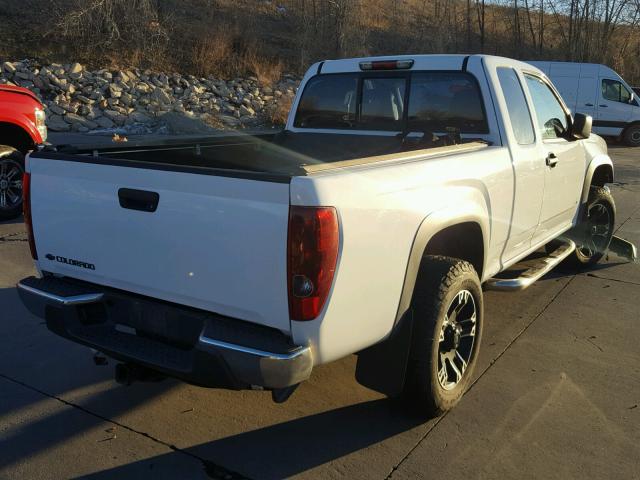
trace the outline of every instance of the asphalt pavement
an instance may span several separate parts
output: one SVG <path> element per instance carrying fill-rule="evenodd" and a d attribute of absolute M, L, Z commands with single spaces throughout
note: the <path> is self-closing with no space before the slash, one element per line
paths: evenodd
<path fill-rule="evenodd" d="M 0 479 L 81 478 L 248 478 L 451 479 L 500 478 L 537 479 L 640 478 L 640 264 L 630 264 L 612 254 L 597 267 L 581 273 L 554 272 L 520 293 L 485 292 L 486 326 L 474 384 L 456 408 L 442 417 L 425 422 L 405 414 L 397 403 L 358 385 L 354 379 L 355 357 L 319 367 L 285 404 L 273 404 L 269 392 L 234 392 L 199 388 L 171 380 L 122 387 L 113 381 L 115 362 L 95 367 L 89 350 L 51 334 L 40 319 L 29 314 L 18 300 L 14 284 L 33 271 L 23 224 L 18 221 L 0 224 L 0 412 Z M 617 177 L 612 189 L 617 205 L 617 234 L 640 245 L 640 148 L 612 148 Z"/>

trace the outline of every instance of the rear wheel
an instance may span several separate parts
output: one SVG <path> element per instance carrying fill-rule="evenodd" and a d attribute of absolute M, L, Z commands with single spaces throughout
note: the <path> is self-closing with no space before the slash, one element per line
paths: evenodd
<path fill-rule="evenodd" d="M 465 261 L 448 257 L 436 256 L 424 256 L 413 298 L 414 323 L 404 396 L 411 406 L 423 415 L 436 416 L 452 408 L 460 399 L 470 383 L 473 370 L 475 366 L 481 338 L 483 319 L 483 302 L 480 282 L 472 265 Z"/>
<path fill-rule="evenodd" d="M 0 146 L 0 220 L 6 220 L 16 218 L 21 214 L 22 208 L 22 179 L 24 171 L 24 156 L 18 151 L 10 147 Z"/>

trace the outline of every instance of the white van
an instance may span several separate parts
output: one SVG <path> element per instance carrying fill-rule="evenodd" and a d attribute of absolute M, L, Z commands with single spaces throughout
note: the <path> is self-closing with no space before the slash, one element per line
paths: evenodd
<path fill-rule="evenodd" d="M 530 61 L 529 63 L 542 70 L 552 81 L 563 97 L 566 103 L 573 112 L 588 114 L 593 117 L 593 131 L 601 135 L 619 137 L 629 146 L 640 146 L 640 103 L 637 95 L 631 87 L 613 70 L 605 65 L 584 63 Z"/>

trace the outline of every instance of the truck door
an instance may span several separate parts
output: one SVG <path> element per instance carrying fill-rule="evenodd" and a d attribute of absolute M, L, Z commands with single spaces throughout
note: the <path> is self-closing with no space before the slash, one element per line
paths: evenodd
<path fill-rule="evenodd" d="M 504 264 L 521 254 L 530 247 L 532 237 L 537 227 L 543 198 L 544 184 L 544 164 L 540 162 L 540 153 L 536 138 L 532 116 L 525 96 L 521 78 L 513 68 L 508 66 L 497 66 L 496 72 L 502 94 L 497 96 L 498 103 L 503 114 L 504 126 L 503 126 L 511 156 L 514 179 L 514 186 L 512 216 L 509 222 L 509 235 L 501 259 Z"/>
<path fill-rule="evenodd" d="M 580 142 L 568 139 L 565 136 L 570 124 L 569 113 L 556 92 L 545 79 L 532 73 L 524 73 L 536 121 L 540 154 L 540 161 L 544 166 L 544 192 L 538 228 L 532 242 L 542 241 L 558 234 L 571 226 L 579 202 L 586 165 L 586 155 Z"/>
<path fill-rule="evenodd" d="M 597 113 L 594 124 L 599 134 L 617 136 L 621 134 L 622 130 L 631 119 L 634 107 L 631 93 L 623 83 L 616 79 L 609 77 L 601 77 L 597 108 Z"/>

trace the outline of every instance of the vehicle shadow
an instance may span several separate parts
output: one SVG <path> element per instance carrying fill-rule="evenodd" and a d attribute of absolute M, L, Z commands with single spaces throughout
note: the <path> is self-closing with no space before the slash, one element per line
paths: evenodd
<path fill-rule="evenodd" d="M 164 382 L 135 389 L 131 388 L 127 393 L 125 402 L 121 391 L 123 387 L 117 386 L 95 395 L 80 404 L 81 410 L 74 408 L 64 399 L 65 395 L 55 396 L 58 401 L 46 406 L 46 401 L 52 397 L 44 396 L 41 392 L 23 384 L 15 384 L 20 389 L 20 393 L 4 399 L 0 406 L 0 417 L 13 420 L 19 419 L 20 424 L 3 432 L 3 445 L 0 457 L 0 471 L 10 466 L 25 461 L 47 451 L 53 446 L 62 445 L 92 429 L 103 420 L 105 428 L 112 427 L 107 421 L 142 406 L 156 398 L 163 395 L 176 385 L 172 382 Z M 103 410 L 106 404 L 110 408 L 104 417 L 86 413 Z M 109 440 L 110 434 L 104 433 L 105 440 Z M 90 390 L 91 384 L 81 386 Z"/>
<path fill-rule="evenodd" d="M 542 278 L 548 280 L 566 278 L 580 274 L 587 274 L 591 272 L 608 269 L 629 263 L 629 261 L 612 252 L 607 252 L 599 264 L 585 266 L 579 269 L 576 268 L 563 262 L 558 265 Z M 526 269 L 533 265 L 540 259 L 547 255 L 541 250 L 535 252 L 520 263 L 508 269 L 508 276 L 513 277 L 520 275 L 526 271 Z"/>
<path fill-rule="evenodd" d="M 22 214 L 16 218 L 8 220 L 0 220 L 0 224 L 8 225 L 13 224 L 19 224 L 24 222 Z"/>
<path fill-rule="evenodd" d="M 168 380 L 158 383 L 138 383 L 126 388 L 112 383 L 114 361 L 109 366 L 96 368 L 91 363 L 89 352 L 49 333 L 41 319 L 31 316 L 18 300 L 15 288 L 0 289 L 0 316 L 3 320 L 0 333 L 15 337 L 15 344 L 0 352 L 0 387 L 12 393 L 0 394 L 0 416 L 7 425 L 3 430 L 2 453 L 0 457 L 0 472 L 10 469 L 21 463 L 33 461 L 56 445 L 73 445 L 84 441 L 87 434 L 95 438 L 97 427 L 104 425 L 104 442 L 109 440 L 108 428 L 134 410 L 142 409 L 181 385 L 178 381 Z M 203 475 L 216 470 L 217 465 L 246 476 L 258 478 L 283 478 L 305 471 L 371 446 L 424 424 L 424 418 L 409 417 L 399 402 L 385 399 L 364 402 L 298 418 L 194 446 L 183 451 L 177 450 L 93 474 L 88 478 L 139 478 L 147 474 L 152 467 L 161 479 L 180 467 L 195 461 L 197 469 L 203 468 Z M 75 363 L 79 364 L 71 376 L 65 368 Z M 77 361 L 84 356 L 86 368 Z M 159 438 L 160 442 L 172 440 Z"/>
<path fill-rule="evenodd" d="M 575 275 L 586 274 L 602 270 L 606 270 L 616 266 L 623 265 L 630 262 L 622 261 L 604 261 L 607 263 L 600 263 L 585 267 L 579 270 L 562 264 L 558 266 L 543 277 L 549 279 L 567 278 Z"/>
<path fill-rule="evenodd" d="M 147 383 L 126 388 L 113 383 L 113 361 L 109 366 L 97 368 L 92 364 L 90 350 L 73 344 L 48 332 L 43 320 L 30 314 L 20 302 L 15 288 L 0 288 L 0 334 L 6 340 L 0 352 L 0 434 L 2 446 L 0 456 L 0 477 L 4 478 L 2 473 L 5 468 L 27 461 L 92 429 L 103 420 L 116 419 L 127 412 L 143 406 L 177 386 L 178 382 Z M 100 412 L 99 416 L 90 412 Z"/>
<path fill-rule="evenodd" d="M 144 466 L 148 469 L 175 463 L 176 457 L 186 455 L 202 461 L 204 470 L 214 473 L 220 465 L 230 470 L 223 473 L 222 478 L 242 478 L 281 479 L 305 472 L 331 461 L 362 450 L 423 424 L 425 419 L 407 415 L 397 402 L 386 399 L 377 399 L 300 418 L 191 447 L 182 451 L 177 451 L 103 471 L 83 477 L 88 479 L 133 478 Z"/>

